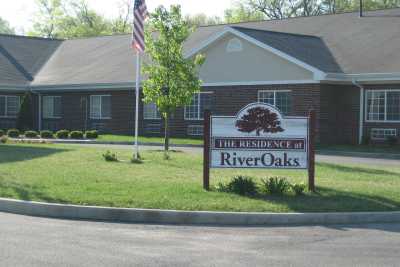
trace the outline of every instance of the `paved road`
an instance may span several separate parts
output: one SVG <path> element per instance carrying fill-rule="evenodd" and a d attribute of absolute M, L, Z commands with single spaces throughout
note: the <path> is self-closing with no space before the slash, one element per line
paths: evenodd
<path fill-rule="evenodd" d="M 30 217 L 0 213 L 0 266 L 161 266 L 327 266 L 400 266 L 400 224 L 382 224 L 358 226 L 334 226 L 250 228 L 233 228 L 139 225 L 120 224 L 59 220 Z"/>
<path fill-rule="evenodd" d="M 369 158 L 363 157 L 342 156 L 336 155 L 317 155 L 316 158 L 317 162 L 322 162 L 336 164 L 344 164 L 361 165 L 376 166 L 399 167 L 400 165 L 400 160 L 390 159 Z M 132 150 L 134 146 L 128 145 L 115 145 L 93 144 L 69 144 L 72 146 L 83 146 L 98 147 L 108 149 L 128 149 Z M 182 151 L 189 153 L 202 153 L 202 148 L 194 147 L 179 147 L 175 148 L 171 148 Z M 141 146 L 141 150 L 162 150 L 164 147 L 152 146 Z"/>

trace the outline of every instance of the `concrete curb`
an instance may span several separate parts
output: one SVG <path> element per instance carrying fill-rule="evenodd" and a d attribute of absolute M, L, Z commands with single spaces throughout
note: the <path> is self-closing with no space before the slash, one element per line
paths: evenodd
<path fill-rule="evenodd" d="M 352 224 L 375 223 L 400 223 L 400 212 L 357 212 L 353 213 L 349 212 L 345 213 L 248 213 L 192 211 L 156 210 L 119 208 L 84 206 L 54 204 L 24 201 L 0 198 L 0 211 L 5 212 L 23 215 L 54 218 L 81 220 L 90 220 L 133 223 L 144 223 L 189 225 L 254 226 L 281 225 L 309 225 L 332 224 Z"/>

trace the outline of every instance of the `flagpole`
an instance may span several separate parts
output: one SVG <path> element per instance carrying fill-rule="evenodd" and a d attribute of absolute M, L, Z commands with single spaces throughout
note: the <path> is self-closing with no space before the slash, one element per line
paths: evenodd
<path fill-rule="evenodd" d="M 140 88 L 140 78 L 141 70 L 140 72 L 141 65 L 140 56 L 140 52 L 138 48 L 136 51 L 136 85 L 135 89 L 136 93 L 136 102 L 135 121 L 135 159 L 139 159 L 139 146 L 138 142 L 139 126 L 139 108 Z"/>

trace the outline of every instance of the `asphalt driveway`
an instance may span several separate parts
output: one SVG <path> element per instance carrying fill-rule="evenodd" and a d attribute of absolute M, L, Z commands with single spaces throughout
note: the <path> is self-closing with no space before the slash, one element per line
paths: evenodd
<path fill-rule="evenodd" d="M 0 266 L 161 266 L 328 266 L 399 266 L 400 258 L 400 224 L 349 225 L 327 226 L 248 228 L 175 226 L 157 225 L 135 225 L 97 222 L 74 221 L 38 218 L 0 213 Z"/>

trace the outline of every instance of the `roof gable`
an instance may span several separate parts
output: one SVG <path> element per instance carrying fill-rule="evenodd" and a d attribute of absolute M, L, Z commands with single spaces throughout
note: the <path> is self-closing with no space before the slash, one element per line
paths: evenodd
<path fill-rule="evenodd" d="M 224 37 L 228 34 L 232 34 L 237 36 L 259 47 L 280 57 L 313 73 L 316 80 L 322 79 L 325 75 L 323 71 L 289 54 L 270 45 L 265 40 L 265 36 L 261 41 L 253 35 L 249 35 L 248 33 L 250 29 L 228 27 L 223 30 L 215 34 L 190 51 L 186 55 L 187 57 L 191 57 L 210 46 L 210 45 Z M 260 31 L 261 35 L 265 34 Z"/>

